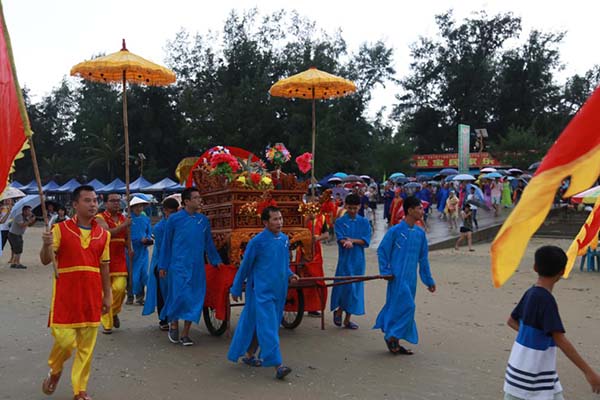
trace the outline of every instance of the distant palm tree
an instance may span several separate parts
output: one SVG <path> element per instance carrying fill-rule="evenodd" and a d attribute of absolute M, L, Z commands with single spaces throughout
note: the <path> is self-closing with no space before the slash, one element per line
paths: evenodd
<path fill-rule="evenodd" d="M 53 178 L 61 177 L 65 174 L 70 170 L 68 160 L 58 153 L 54 153 L 48 157 L 42 157 L 42 170 L 44 176 Z"/>
<path fill-rule="evenodd" d="M 86 161 L 89 167 L 100 166 L 105 165 L 107 176 L 112 180 L 115 176 L 116 171 L 122 163 L 124 146 L 120 137 L 112 128 L 108 123 L 105 128 L 99 133 L 94 133 L 89 135 L 90 142 L 81 149 L 87 154 Z"/>

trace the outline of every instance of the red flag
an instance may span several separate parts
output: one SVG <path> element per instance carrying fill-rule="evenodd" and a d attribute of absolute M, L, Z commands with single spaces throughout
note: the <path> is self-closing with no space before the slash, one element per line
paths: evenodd
<path fill-rule="evenodd" d="M 492 274 L 494 286 L 499 287 L 513 274 L 519 264 L 531 237 L 544 221 L 552 205 L 555 194 L 563 179 L 570 177 L 570 185 L 565 197 L 569 197 L 589 188 L 597 179 L 600 173 L 600 89 L 596 89 L 565 129 L 544 158 L 540 166 L 524 191 L 519 203 L 502 226 L 491 246 Z M 600 222 L 591 217 L 583 234 L 577 236 L 583 246 L 588 242 Z"/>
<path fill-rule="evenodd" d="M 4 191 L 15 160 L 21 156 L 21 150 L 25 149 L 27 138 L 31 133 L 28 119 L 24 105 L 21 90 L 16 75 L 8 31 L 2 9 L 2 5 L 0 0 L 0 194 Z"/>

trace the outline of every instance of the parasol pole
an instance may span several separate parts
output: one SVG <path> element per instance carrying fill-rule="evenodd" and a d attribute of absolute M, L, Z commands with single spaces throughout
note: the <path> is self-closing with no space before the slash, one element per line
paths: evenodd
<path fill-rule="evenodd" d="M 316 122 L 315 99 L 315 89 L 313 85 L 312 90 L 312 163 L 313 163 L 311 171 L 311 193 L 314 201 L 315 193 L 315 178 L 314 174 L 315 168 L 315 161 L 316 127 Z"/>
<path fill-rule="evenodd" d="M 129 159 L 129 145 L 128 124 L 127 103 L 126 86 L 127 88 L 126 77 L 126 70 L 123 70 L 123 80 L 122 84 L 123 90 L 122 96 L 123 100 L 123 119 L 124 131 L 125 153 L 125 179 L 126 199 L 125 197 L 126 205 L 126 210 L 127 218 L 131 218 L 129 202 L 130 190 L 130 182 Z M 128 290 L 132 290 L 132 269 L 130 269 L 128 275 Z M 129 226 L 126 230 L 126 234 L 130 239 L 130 229 Z M 125 44 L 125 39 L 123 39 L 123 49 L 126 49 Z M 130 259 L 130 264 L 132 267 L 133 259 Z"/>
<path fill-rule="evenodd" d="M 123 83 L 122 81 L 123 91 L 122 95 L 123 99 L 123 119 L 124 131 L 125 153 L 125 165 L 126 201 L 126 212 L 129 217 L 130 215 L 129 203 L 130 189 L 130 182 L 129 159 L 129 146 L 128 123 L 127 105 L 126 84 L 126 72 L 127 71 L 123 70 Z"/>

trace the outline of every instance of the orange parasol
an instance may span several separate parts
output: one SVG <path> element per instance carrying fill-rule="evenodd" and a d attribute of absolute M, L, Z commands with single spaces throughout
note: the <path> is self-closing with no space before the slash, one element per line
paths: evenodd
<path fill-rule="evenodd" d="M 350 94 L 356 91 L 356 87 L 354 83 L 348 80 L 311 67 L 306 71 L 281 80 L 277 82 L 270 88 L 269 92 L 271 96 L 291 98 L 302 98 L 312 100 L 312 160 L 313 166 L 311 173 L 312 194 L 314 197 L 314 184 L 316 181 L 314 175 L 316 131 L 315 99 L 328 99 L 340 97 Z"/>
<path fill-rule="evenodd" d="M 125 176 L 127 204 L 129 204 L 129 186 L 130 182 L 129 167 L 129 144 L 126 89 L 127 82 L 152 86 L 165 86 L 175 82 L 176 78 L 175 74 L 167 68 L 160 66 L 149 61 L 128 51 L 125 44 L 125 39 L 123 39 L 122 48 L 119 52 L 114 53 L 77 64 L 71 69 L 70 74 L 90 81 L 106 83 L 122 83 L 123 97 L 123 116 L 125 147 Z"/>

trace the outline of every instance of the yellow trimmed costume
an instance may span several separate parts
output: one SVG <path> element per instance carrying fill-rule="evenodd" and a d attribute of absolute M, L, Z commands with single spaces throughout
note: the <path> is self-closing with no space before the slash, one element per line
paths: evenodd
<path fill-rule="evenodd" d="M 114 317 L 119 314 L 126 296 L 127 282 L 128 273 L 126 261 L 127 229 L 125 229 L 110 237 L 110 272 L 113 301 L 110 309 L 108 313 L 102 315 L 101 322 L 105 330 L 112 330 Z M 118 222 L 115 222 L 110 213 L 107 211 L 97 215 L 96 218 L 103 219 L 110 229 L 113 229 L 124 223 L 126 219 L 123 214 L 118 213 Z"/>
<path fill-rule="evenodd" d="M 101 264 L 110 262 L 109 250 L 110 234 L 93 220 L 91 229 L 80 228 L 77 224 L 77 218 L 56 224 L 53 228 L 53 248 L 57 258 L 58 278 L 53 278 L 53 292 L 49 318 L 49 326 L 55 339 L 48 361 L 53 376 L 62 372 L 64 363 L 70 358 L 72 351 L 77 349 L 72 369 L 72 386 L 75 394 L 86 390 L 96 338 L 102 310 L 102 281 L 100 268 Z"/>

